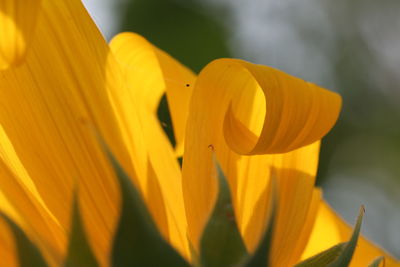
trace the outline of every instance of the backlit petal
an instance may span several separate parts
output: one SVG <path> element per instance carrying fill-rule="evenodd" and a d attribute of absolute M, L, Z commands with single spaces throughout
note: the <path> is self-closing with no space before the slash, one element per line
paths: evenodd
<path fill-rule="evenodd" d="M 28 235 L 33 241 L 34 239 L 47 257 L 48 261 L 54 263 L 60 259 L 60 252 L 65 239 L 62 230 L 57 221 L 52 215 L 47 208 L 30 177 L 18 157 L 14 148 L 0 124 L 0 166 L 1 188 L 4 192 L 0 192 L 0 210 L 16 222 Z M 12 199 L 12 205 L 6 196 L 7 195 Z M 25 218 L 29 218 L 28 222 Z"/>
<path fill-rule="evenodd" d="M 126 106 L 138 111 L 142 133 L 130 133 L 134 139 L 138 134 L 142 136 L 146 145 L 149 171 L 147 175 L 147 185 L 142 185 L 148 205 L 163 235 L 185 256 L 189 258 L 189 253 L 186 234 L 186 217 L 183 203 L 180 167 L 168 139 L 162 129 L 157 117 L 157 108 L 162 95 L 166 92 L 171 112 L 175 134 L 178 146 L 182 144 L 184 127 L 186 123 L 187 110 L 191 91 L 186 85 L 193 82 L 194 76 L 191 72 L 163 52 L 153 46 L 142 37 L 132 33 L 125 33 L 115 36 L 110 45 L 118 61 L 123 68 L 126 81 L 128 85 L 128 90 L 123 96 L 131 102 Z M 132 114 L 132 110 L 125 109 L 126 115 Z M 146 186 L 151 184 L 157 187 Z"/>
<path fill-rule="evenodd" d="M 69 230 L 72 194 L 76 183 L 79 183 L 79 199 L 85 227 L 95 254 L 103 266 L 107 266 L 112 238 L 119 209 L 119 194 L 113 171 L 103 153 L 94 134 L 94 128 L 102 135 L 127 172 L 137 181 L 135 159 L 139 150 L 119 129 L 124 125 L 114 116 L 113 101 L 113 94 L 123 87 L 124 81 L 120 75 L 119 68 L 112 59 L 108 46 L 90 18 L 80 1 L 76 0 L 62 1 L 43 0 L 41 14 L 36 26 L 35 37 L 30 46 L 30 51 L 19 68 L 11 68 L 0 73 L 0 124 L 6 138 L 0 138 L 0 147 L 10 147 L 3 150 L 0 165 L 2 191 L 23 217 L 27 226 L 29 236 L 36 236 L 42 249 L 46 252 L 46 247 L 53 249 L 57 264 L 60 264 L 65 253 L 67 236 Z"/>
<path fill-rule="evenodd" d="M 317 217 L 322 196 L 322 191 L 318 188 L 314 188 L 312 199 L 309 207 L 307 216 L 302 228 L 301 233 L 296 243 L 296 248 L 292 252 L 291 257 L 288 262 L 292 265 L 298 262 L 302 255 L 307 245 L 312 231 L 313 231 L 313 227 Z"/>
<path fill-rule="evenodd" d="M 153 90 L 143 89 L 142 91 L 136 90 L 145 95 L 143 99 L 146 100 L 146 109 L 155 116 L 162 93 L 166 93 L 170 112 L 173 125 L 173 129 L 175 137 L 177 154 L 180 155 L 183 153 L 183 145 L 190 98 L 196 76 L 188 69 L 172 58 L 163 51 L 152 45 L 142 37 L 133 33 L 123 33 L 116 36 L 110 44 L 122 66 L 127 68 L 135 73 L 134 77 L 141 75 L 140 83 L 146 86 L 153 86 Z M 134 86 L 139 87 L 139 85 Z"/>
<path fill-rule="evenodd" d="M 17 253 L 16 246 L 13 235 L 10 229 L 6 223 L 3 219 L 0 219 L 0 259 L 1 257 L 0 263 L 0 267 L 18 267 L 18 257 Z"/>
<path fill-rule="evenodd" d="M 268 67 L 248 63 L 240 60 L 222 59 L 210 63 L 200 74 L 195 86 L 190 105 L 185 145 L 183 169 L 183 189 L 189 228 L 189 237 L 196 248 L 200 235 L 216 196 L 216 181 L 213 175 L 212 155 L 214 150 L 233 191 L 234 204 L 240 227 L 249 248 L 253 249 L 257 242 L 257 237 L 265 224 L 265 209 L 254 211 L 255 206 L 265 207 L 266 189 L 271 174 L 275 173 L 279 181 L 280 207 L 278 214 L 278 227 L 287 234 L 274 237 L 275 261 L 283 259 L 285 254 L 297 249 L 297 244 L 291 245 L 283 239 L 290 234 L 301 236 L 303 223 L 307 220 L 313 197 L 314 178 L 318 161 L 319 139 L 323 137 L 335 123 L 340 109 L 341 101 L 338 95 Z M 251 219 L 253 213 L 260 218 Z M 250 157 L 242 155 L 259 155 Z"/>
<path fill-rule="evenodd" d="M 321 201 L 319 207 L 318 215 L 309 241 L 307 247 L 302 256 L 303 259 L 310 257 L 328 248 L 341 242 L 347 242 L 351 236 L 352 228 L 339 217 L 326 202 Z M 389 267 L 392 266 L 400 266 L 400 262 L 383 250 L 365 238 L 360 236 L 350 267 L 361 267 L 368 266 L 373 260 L 379 256 L 385 256 L 385 266 Z"/>
<path fill-rule="evenodd" d="M 4 0 L 0 2 L 0 69 L 3 69 L 20 64 L 22 62 L 32 40 L 34 35 L 36 22 L 40 13 L 41 0 Z"/>
<path fill-rule="evenodd" d="M 244 157 L 238 161 L 237 169 L 246 171 L 237 175 L 237 212 L 240 226 L 242 230 L 248 248 L 252 251 L 256 248 L 260 237 L 264 228 L 266 216 L 262 214 L 268 212 L 265 206 L 263 208 L 256 206 L 260 201 L 265 203 L 268 198 L 265 181 L 269 181 L 271 175 L 275 175 L 278 179 L 278 208 L 271 256 L 271 260 L 273 264 L 279 263 L 279 266 L 291 266 L 300 256 L 307 242 L 307 233 L 306 224 L 314 220 L 316 212 L 315 205 L 319 195 L 318 191 L 314 187 L 315 178 L 318 162 L 319 142 L 312 144 L 288 153 L 271 155 Z"/>

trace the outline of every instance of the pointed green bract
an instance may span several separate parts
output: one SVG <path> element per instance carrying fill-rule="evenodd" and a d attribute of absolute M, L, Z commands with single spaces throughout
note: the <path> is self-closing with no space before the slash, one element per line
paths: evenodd
<path fill-rule="evenodd" d="M 138 190 L 134 187 L 129 178 L 115 158 L 107 148 L 106 150 L 107 154 L 115 170 L 120 187 L 122 199 L 121 215 L 114 239 L 112 251 L 112 266 L 117 267 L 127 267 L 136 266 L 147 267 L 162 266 L 189 267 L 190 265 L 163 239 L 155 225 Z"/>
<path fill-rule="evenodd" d="M 37 247 L 26 235 L 20 227 L 16 224 L 8 217 L 4 214 L 0 214 L 1 218 L 7 223 L 11 230 L 14 236 L 16 246 L 18 253 L 18 259 L 20 267 L 33 267 L 31 266 L 40 267 L 47 267 L 48 265 L 44 259 L 41 253 Z"/>
<path fill-rule="evenodd" d="M 342 252 L 335 261 L 330 264 L 329 263 L 329 267 L 345 267 L 349 266 L 350 263 L 355 250 L 360 232 L 362 221 L 363 216 L 365 212 L 365 210 L 363 206 L 360 208 L 360 212 L 352 235 L 350 239 L 346 244 Z"/>
<path fill-rule="evenodd" d="M 377 267 L 381 266 L 381 263 L 384 263 L 384 258 L 385 257 L 381 256 L 377 258 L 368 266 L 371 267 Z"/>
<path fill-rule="evenodd" d="M 295 265 L 295 267 L 320 267 L 327 266 L 339 257 L 339 256 L 343 251 L 347 243 L 340 243 L 322 252 L 303 261 Z"/>
<path fill-rule="evenodd" d="M 266 266 L 266 267 L 270 266 L 270 251 L 272 246 L 272 242 L 274 227 L 277 204 L 277 181 L 275 175 L 271 175 L 271 185 L 270 183 L 271 188 L 270 192 L 271 210 L 270 217 L 268 221 L 266 226 L 265 231 L 259 243 L 257 248 L 254 253 L 250 256 L 242 266 L 243 267 L 253 267 Z"/>
<path fill-rule="evenodd" d="M 243 261 L 247 254 L 246 248 L 238 228 L 235 217 L 233 208 L 229 186 L 221 168 L 216 161 L 217 177 L 219 186 L 219 190 L 216 202 L 212 213 L 202 234 L 200 246 L 200 256 L 201 266 L 206 267 L 214 267 L 233 266 Z"/>
<path fill-rule="evenodd" d="M 99 265 L 88 243 L 82 222 L 78 203 L 77 194 L 74 194 L 73 202 L 72 217 L 72 224 L 68 247 L 68 251 L 64 266 L 67 267 L 98 267 Z"/>
<path fill-rule="evenodd" d="M 191 267 L 201 267 L 199 255 L 197 251 L 195 249 L 193 245 L 190 240 L 188 240 L 189 244 L 189 246 L 191 257 Z"/>

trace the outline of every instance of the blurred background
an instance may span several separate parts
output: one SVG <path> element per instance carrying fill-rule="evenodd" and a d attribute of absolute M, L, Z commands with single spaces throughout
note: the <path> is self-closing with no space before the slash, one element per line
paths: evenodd
<path fill-rule="evenodd" d="M 84 0 L 85 4 L 106 38 L 110 40 L 117 32 L 132 31 L 142 34 L 154 44 L 166 51 L 196 72 L 214 58 L 235 57 L 271 66 L 340 93 L 345 101 L 339 122 L 323 141 L 317 184 L 323 188 L 325 198 L 347 221 L 353 223 L 360 205 L 365 204 L 367 211 L 363 227 L 364 234 L 400 259 L 400 15 L 400 1 L 396 0 L 279 0 L 126 0 Z"/>

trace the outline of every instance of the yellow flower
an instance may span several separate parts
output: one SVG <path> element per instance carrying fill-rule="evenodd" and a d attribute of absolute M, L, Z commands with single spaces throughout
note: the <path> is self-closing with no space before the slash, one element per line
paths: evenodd
<path fill-rule="evenodd" d="M 120 209 L 120 194 L 114 172 L 93 133 L 93 128 L 101 133 L 111 150 L 140 191 L 163 237 L 187 259 L 191 260 L 189 243 L 198 250 L 199 239 L 216 198 L 217 188 L 211 157 L 215 153 L 230 183 L 238 225 L 248 250 L 253 251 L 258 243 L 269 214 L 268 192 L 271 173 L 278 177 L 279 206 L 271 253 L 273 266 L 290 266 L 302 259 L 348 239 L 350 230 L 321 199 L 321 192 L 314 185 L 318 159 L 319 141 L 333 126 L 340 112 L 341 98 L 336 94 L 271 68 L 233 59 L 222 59 L 209 63 L 197 77 L 189 70 L 138 35 L 127 33 L 119 34 L 108 46 L 79 0 L 58 1 L 50 0 L 5 0 L 0 5 L 0 31 L 5 34 L 0 40 L 0 111 L 0 210 L 14 220 L 39 248 L 51 266 L 61 266 L 65 257 L 70 227 L 71 204 L 75 185 L 79 182 L 79 204 L 90 245 L 101 266 L 109 266 L 111 247 Z M 0 219 L 0 250 L 3 254 L 0 266 L 17 266 L 15 242 L 6 223 Z M 173 149 L 162 129 L 156 115 L 159 101 L 166 92 L 177 144 Z M 363 266 L 384 253 L 362 238 L 351 266 Z M 182 171 L 176 158 L 181 155 L 184 159 Z M 388 256 L 386 265 L 397 264 Z"/>

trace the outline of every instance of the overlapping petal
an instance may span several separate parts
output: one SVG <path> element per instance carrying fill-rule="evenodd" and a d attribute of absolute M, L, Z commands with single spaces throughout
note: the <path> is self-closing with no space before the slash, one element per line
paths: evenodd
<path fill-rule="evenodd" d="M 128 173 L 137 180 L 136 170 L 139 160 L 135 160 L 139 149 L 132 145 L 119 129 L 120 123 L 114 114 L 113 97 L 124 84 L 117 65 L 112 59 L 108 46 L 85 10 L 81 2 L 77 0 L 65 1 L 43 0 L 41 14 L 36 26 L 35 37 L 30 46 L 30 50 L 21 66 L 9 69 L 0 73 L 0 116 L 1 136 L 0 140 L 1 154 L 0 169 L 1 189 L 24 221 L 25 229 L 30 237 L 37 242 L 43 252 L 51 251 L 51 262 L 57 265 L 61 264 L 65 251 L 70 222 L 71 200 L 75 185 L 79 184 L 80 202 L 85 227 L 95 254 L 103 266 L 107 266 L 113 233 L 118 214 L 120 197 L 113 171 L 99 146 L 93 129 L 97 129 L 109 145 Z"/>
<path fill-rule="evenodd" d="M 0 220 L 0 256 L 2 260 L 1 259 L 0 266 L 3 267 L 17 267 L 18 265 L 18 256 L 15 244 L 14 238 L 11 231 L 3 220 Z"/>
<path fill-rule="evenodd" d="M 43 0 L 15 1 L 5 0 L 0 5 L 0 30 L 4 35 L 0 41 L 0 68 L 5 70 L 0 73 L 0 210 L 18 223 L 38 246 L 52 266 L 59 266 L 63 261 L 70 224 L 71 202 L 74 189 L 79 186 L 79 199 L 85 227 L 91 247 L 102 266 L 108 266 L 111 242 L 119 212 L 120 198 L 113 171 L 98 144 L 96 133 L 103 137 L 143 195 L 161 233 L 181 254 L 190 259 L 188 237 L 194 248 L 198 248 L 200 235 L 216 198 L 216 182 L 212 157 L 215 153 L 229 181 L 239 227 L 249 251 L 255 249 L 264 230 L 269 213 L 269 187 L 271 176 L 278 177 L 279 204 L 271 254 L 272 265 L 291 266 L 302 257 L 309 256 L 339 242 L 347 240 L 351 231 L 324 203 L 320 204 L 321 194 L 314 186 L 318 161 L 319 141 L 333 126 L 340 112 L 341 98 L 334 93 L 271 68 L 233 59 L 223 59 L 212 62 L 202 71 L 197 80 L 193 73 L 138 35 L 127 33 L 119 35 L 112 41 L 110 50 L 79 0 L 59 1 Z M 177 145 L 174 150 L 160 126 L 156 113 L 161 97 L 166 92 Z M 0 249 L 6 266 L 16 266 L 15 245 L 6 225 L 0 219 Z M 384 252 L 361 238 L 352 266 L 363 266 Z M 183 174 L 176 159 L 182 152 L 185 143 Z M 386 264 L 393 266 L 399 265 L 389 257 Z"/>
<path fill-rule="evenodd" d="M 299 238 L 296 243 L 296 247 L 292 251 L 292 257 L 288 261 L 293 265 L 300 259 L 308 243 L 311 233 L 313 229 L 314 223 L 318 214 L 318 210 L 322 195 L 322 191 L 318 188 L 315 188 L 313 194 L 311 202 L 309 207 L 307 216 L 304 222 L 303 227 L 299 236 Z"/>
<path fill-rule="evenodd" d="M 0 266 L 3 267 L 17 267 L 19 262 L 18 261 L 18 256 L 15 242 L 14 237 L 9 227 L 3 219 L 2 217 L 0 220 L 0 259 L 1 257 Z M 4 195 L 0 192 L 1 213 L 6 214 L 15 221 L 21 221 L 16 212 Z"/>
<path fill-rule="evenodd" d="M 36 241 L 41 248 L 43 253 L 47 256 L 48 261 L 54 263 L 60 260 L 59 258 L 62 245 L 65 241 L 65 237 L 62 233 L 62 230 L 57 220 L 48 209 L 40 195 L 35 185 L 29 176 L 26 169 L 22 164 L 11 142 L 1 126 L 0 127 L 0 140 L 1 144 L 0 149 L 0 175 L 2 184 L 0 193 L 1 205 L 1 211 L 16 222 L 23 229 L 29 234 L 32 239 Z"/>
<path fill-rule="evenodd" d="M 162 95 L 166 93 L 171 112 L 175 136 L 179 148 L 183 143 L 183 136 L 191 91 L 190 86 L 195 78 L 194 74 L 162 51 L 153 46 L 142 37 L 132 33 L 124 33 L 115 37 L 110 44 L 116 58 L 124 70 L 124 76 L 128 85 L 124 100 L 129 101 L 128 107 L 125 111 L 128 117 L 132 112 L 138 111 L 140 124 L 146 147 L 149 171 L 147 178 L 147 187 L 145 195 L 149 207 L 164 236 L 168 240 L 186 257 L 190 256 L 186 233 L 187 223 L 183 202 L 181 179 L 181 171 L 172 147 L 162 129 L 157 117 L 157 109 Z M 136 133 L 131 133 L 134 139 Z"/>
<path fill-rule="evenodd" d="M 36 23 L 40 13 L 42 0 L 5 0 L 0 2 L 0 69 L 5 69 L 11 66 L 15 66 L 21 63 L 26 54 L 34 35 Z"/>
<path fill-rule="evenodd" d="M 293 241 L 298 239 L 303 231 L 302 226 L 309 217 L 314 197 L 314 179 L 318 162 L 319 140 L 326 134 L 336 121 L 341 105 L 341 98 L 336 94 L 268 67 L 251 64 L 240 60 L 222 59 L 210 63 L 200 74 L 196 82 L 190 105 L 186 136 L 183 169 L 183 188 L 191 242 L 196 248 L 203 227 L 215 199 L 216 181 L 212 171 L 212 153 L 216 152 L 218 160 L 230 182 L 236 213 L 241 231 L 250 250 L 254 249 L 262 232 L 268 212 L 266 209 L 254 210 L 254 207 L 267 207 L 267 185 L 272 174 L 278 177 L 279 184 L 280 206 L 273 246 L 273 261 L 287 266 L 293 261 L 290 257 L 292 251 L 301 251 L 298 243 Z"/>
<path fill-rule="evenodd" d="M 351 236 L 352 228 L 340 218 L 326 202 L 322 201 L 319 204 L 318 213 L 309 241 L 302 257 L 304 259 L 324 250 L 341 242 L 347 242 Z M 400 266 L 400 262 L 383 250 L 365 238 L 361 236 L 358 241 L 358 243 L 350 265 L 352 267 L 360 267 L 369 266 L 374 259 L 381 256 L 385 256 L 385 266 L 389 267 L 394 266 Z"/>

